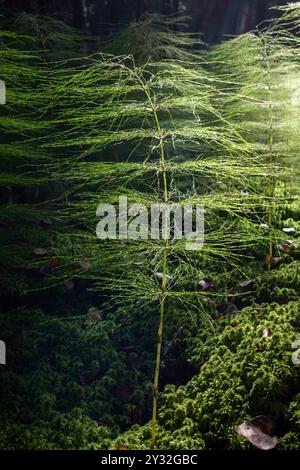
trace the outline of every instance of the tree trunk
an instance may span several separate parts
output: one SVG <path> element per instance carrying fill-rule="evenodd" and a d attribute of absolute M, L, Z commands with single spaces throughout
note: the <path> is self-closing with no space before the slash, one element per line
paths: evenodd
<path fill-rule="evenodd" d="M 143 2 L 144 4 L 143 0 L 136 0 L 136 12 L 135 19 L 136 17 L 136 22 L 138 22 L 143 13 L 144 6 Z"/>
<path fill-rule="evenodd" d="M 179 0 L 173 0 L 173 11 L 175 15 L 178 15 L 179 11 Z"/>
<path fill-rule="evenodd" d="M 85 25 L 85 22 L 83 10 L 83 5 L 82 0 L 74 0 L 73 3 L 74 4 L 73 9 L 74 14 L 73 15 L 73 21 L 74 27 L 80 29 L 84 29 Z"/>
<path fill-rule="evenodd" d="M 170 15 L 172 12 L 171 4 L 170 0 L 163 0 L 162 5 L 162 13 L 166 15 Z"/>
<path fill-rule="evenodd" d="M 12 8 L 12 9 L 21 11 L 30 12 L 31 10 L 31 0 L 11 0 L 5 2 L 5 6 Z"/>
<path fill-rule="evenodd" d="M 38 3 L 38 10 L 39 14 L 44 15 L 49 15 L 49 2 L 46 0 L 39 0 Z"/>
<path fill-rule="evenodd" d="M 115 24 L 119 22 L 120 16 L 121 0 L 109 0 L 111 1 L 110 16 L 110 23 Z"/>

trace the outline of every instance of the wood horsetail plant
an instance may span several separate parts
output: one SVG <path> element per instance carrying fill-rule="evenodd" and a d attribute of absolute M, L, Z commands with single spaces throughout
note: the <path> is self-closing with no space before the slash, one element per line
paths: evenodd
<path fill-rule="evenodd" d="M 72 257 L 62 252 L 57 255 L 66 261 L 54 272 L 57 278 L 86 277 L 107 301 L 107 308 L 116 313 L 124 304 L 133 314 L 150 305 L 154 317 L 158 314 L 158 326 L 153 393 L 152 424 L 152 448 L 156 447 L 157 431 L 157 410 L 162 341 L 166 313 L 173 304 L 189 312 L 192 318 L 197 310 L 203 313 L 203 321 L 210 321 L 205 309 L 207 296 L 224 296 L 222 292 L 208 292 L 214 284 L 209 280 L 208 261 L 233 266 L 262 236 L 256 213 L 263 203 L 259 187 L 268 175 L 252 146 L 242 137 L 225 105 L 235 97 L 230 87 L 220 86 L 221 79 L 209 71 L 208 65 L 199 52 L 192 54 L 180 35 L 179 44 L 173 43 L 174 57 L 163 58 L 161 50 L 157 60 L 151 59 L 138 66 L 133 55 L 115 56 L 103 53 L 89 56 L 84 63 L 68 62 L 63 70 L 59 67 L 53 74 L 53 86 L 50 91 L 52 98 L 53 127 L 50 140 L 42 145 L 55 152 L 56 159 L 45 167 L 53 181 L 63 178 L 66 183 L 67 202 L 63 198 L 57 210 L 72 234 Z M 150 237 L 150 232 L 140 218 L 145 206 L 151 214 L 153 204 L 178 205 L 182 208 L 197 204 L 205 207 L 205 243 L 200 250 L 187 250 L 185 240 L 170 236 L 166 221 L 162 215 L 162 233 L 159 239 Z M 97 239 L 95 230 L 98 220 L 95 215 L 100 203 L 110 207 L 120 202 L 120 196 L 127 197 L 131 204 L 128 220 L 135 228 L 135 238 L 127 240 L 120 228 L 121 217 L 119 213 L 119 234 L 109 239 Z M 171 225 L 170 234 L 174 233 L 175 227 Z"/>
<path fill-rule="evenodd" d="M 46 159 L 46 152 L 29 142 L 29 138 L 40 135 L 43 128 L 43 123 L 39 122 L 38 116 L 43 105 L 43 95 L 39 92 L 43 87 L 44 81 L 39 59 L 35 53 L 26 47 L 30 38 L 18 35 L 11 31 L 1 31 L 0 54 L 0 76 L 6 87 L 6 102 L 1 106 L 0 113 L 1 138 L 0 143 L 1 165 L 1 184 L 3 188 L 1 199 L 1 267 L 3 284 L 0 289 L 7 294 L 9 288 L 15 294 L 23 293 L 30 287 L 29 276 L 26 268 L 28 263 L 33 257 L 33 251 L 44 238 L 45 234 L 39 223 L 45 215 L 43 208 L 37 205 L 38 194 L 37 190 L 41 181 L 41 175 L 29 173 L 29 169 Z"/>
<path fill-rule="evenodd" d="M 300 76 L 298 42 L 291 30 L 296 17 L 300 12 L 300 7 L 292 6 L 284 7 L 285 14 L 278 20 L 270 22 L 256 30 L 223 43 L 213 48 L 209 54 L 210 63 L 225 88 L 230 88 L 235 99 L 226 101 L 227 112 L 232 116 L 237 131 L 246 139 L 252 143 L 255 151 L 268 171 L 264 192 L 266 203 L 264 211 L 259 214 L 261 221 L 261 227 L 268 232 L 268 253 L 265 259 L 268 269 L 272 268 L 275 262 L 274 248 L 282 236 L 280 229 L 280 212 L 276 208 L 283 208 L 291 195 L 281 193 L 281 182 L 290 177 L 292 168 L 296 166 L 297 138 L 295 131 L 299 122 L 299 114 L 297 108 L 297 90 Z"/>
<path fill-rule="evenodd" d="M 299 192 L 299 160 L 298 141 L 299 115 L 300 95 L 299 91 L 300 75 L 300 65 L 299 61 L 300 57 L 299 49 L 300 45 L 299 37 L 300 15 L 300 2 L 294 2 L 282 7 L 277 8 L 281 14 L 279 18 L 273 22 L 272 29 L 277 41 L 281 44 L 285 52 L 284 57 L 286 62 L 285 75 L 282 75 L 281 88 L 281 134 L 281 140 L 283 143 L 281 150 L 284 166 L 290 168 L 284 179 L 285 189 L 284 193 L 288 201 L 293 204 L 298 198 Z M 296 195 L 293 193 L 296 189 Z M 289 183 L 288 187 L 285 186 Z"/>
<path fill-rule="evenodd" d="M 46 108 L 50 98 L 48 92 L 53 50 L 58 58 L 57 49 L 61 51 L 60 59 L 78 54 L 84 37 L 58 21 L 47 18 L 22 14 L 9 21 L 4 19 L 0 21 L 3 28 L 0 34 L 0 77 L 6 88 L 6 103 L 1 105 L 0 114 L 1 137 L 0 142 L 1 166 L 1 184 L 3 188 L 1 195 L 1 266 L 3 284 L 0 288 L 6 295 L 10 289 L 13 294 L 26 294 L 29 290 L 42 288 L 45 275 L 53 268 L 57 261 L 52 249 L 57 244 L 59 225 L 54 223 L 55 219 L 49 200 L 60 196 L 63 190 L 60 183 L 50 187 L 43 174 L 44 165 L 51 160 L 52 155 L 38 143 L 42 136 L 47 135 L 50 115 Z"/>

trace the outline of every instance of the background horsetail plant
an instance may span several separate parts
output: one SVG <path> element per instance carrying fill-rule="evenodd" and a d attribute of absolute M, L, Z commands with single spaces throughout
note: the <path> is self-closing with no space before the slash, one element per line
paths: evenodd
<path fill-rule="evenodd" d="M 9 20 L 3 19 L 3 29 L 0 34 L 1 38 L 0 75 L 6 86 L 6 105 L 1 107 L 0 124 L 2 132 L 0 145 L 1 161 L 1 184 L 4 189 L 1 195 L 1 239 L 1 259 L 2 263 L 1 290 L 5 292 L 10 289 L 17 294 L 23 295 L 30 290 L 42 289 L 44 276 L 55 262 L 51 247 L 57 243 L 57 234 L 61 228 L 58 223 L 54 229 L 50 202 L 63 192 L 61 183 L 50 187 L 47 179 L 43 173 L 44 166 L 53 156 L 39 144 L 39 140 L 48 132 L 50 114 L 46 111 L 50 98 L 48 93 L 54 49 L 57 58 L 57 49 L 61 51 L 61 58 L 65 59 L 70 55 L 78 54 L 84 36 L 58 21 L 42 17 L 37 17 L 24 13 Z"/>
<path fill-rule="evenodd" d="M 24 292 L 29 286 L 28 277 L 25 271 L 26 264 L 33 254 L 34 249 L 42 231 L 39 227 L 38 222 L 43 216 L 43 209 L 33 205 L 37 202 L 36 188 L 39 183 L 40 176 L 29 174 L 29 167 L 44 159 L 46 154 L 27 142 L 29 136 L 38 135 L 44 125 L 39 124 L 36 109 L 42 108 L 43 96 L 36 90 L 43 87 L 43 78 L 39 60 L 36 54 L 27 47 L 30 38 L 16 34 L 10 31 L 1 31 L 1 40 L 0 74 L 6 85 L 6 104 L 1 107 L 0 124 L 2 132 L 0 145 L 1 163 L 1 184 L 3 188 L 1 196 L 1 252 L 2 276 L 1 292 L 5 292 L 10 289 L 14 292 Z M 32 230 L 32 223 L 37 223 L 37 230 Z M 9 277 L 10 282 L 6 284 Z"/>
<path fill-rule="evenodd" d="M 274 207 L 285 207 L 287 194 L 283 197 L 280 183 L 277 190 L 277 182 L 287 178 L 291 173 L 288 167 L 291 163 L 288 155 L 294 139 L 293 135 L 297 113 L 291 113 L 291 101 L 296 92 L 299 69 L 298 59 L 291 38 L 287 39 L 283 31 L 279 30 L 277 23 L 272 23 L 252 33 L 248 33 L 223 43 L 213 48 L 210 53 L 210 61 L 217 73 L 224 86 L 235 90 L 236 95 L 234 99 L 226 102 L 226 109 L 233 118 L 235 127 L 253 146 L 255 152 L 269 173 L 264 185 L 265 189 L 261 196 L 265 199 L 265 211 L 258 211 L 257 216 L 261 221 L 261 228 L 266 232 L 268 240 L 267 254 L 265 256 L 265 263 L 269 270 L 274 267 L 279 259 L 275 254 L 276 246 L 282 236 L 280 229 L 280 211 L 276 211 Z"/>

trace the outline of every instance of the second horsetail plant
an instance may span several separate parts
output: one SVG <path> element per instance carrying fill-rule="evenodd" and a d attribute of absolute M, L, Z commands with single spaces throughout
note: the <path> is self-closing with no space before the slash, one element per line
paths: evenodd
<path fill-rule="evenodd" d="M 292 173 L 290 167 L 294 166 L 293 143 L 296 139 L 295 128 L 298 117 L 295 99 L 300 78 L 299 57 L 297 50 L 298 41 L 292 30 L 296 27 L 294 22 L 299 12 L 299 3 L 282 9 L 285 13 L 280 19 L 263 25 L 255 31 L 235 38 L 225 42 L 213 48 L 209 54 L 210 65 L 217 74 L 222 87 L 230 88 L 235 96 L 233 100 L 227 100 L 226 105 L 227 112 L 231 115 L 236 129 L 247 141 L 251 142 L 254 150 L 267 170 L 268 175 L 264 183 L 262 195 L 266 199 L 265 211 L 261 211 L 257 214 L 261 221 L 261 226 L 268 234 L 268 245 L 265 260 L 266 265 L 269 270 L 277 263 L 279 253 L 275 254 L 275 244 L 279 242 L 281 236 L 280 227 L 280 211 L 275 211 L 275 206 L 284 206 L 287 202 L 280 192 L 280 185 L 276 182 L 289 178 Z"/>
<path fill-rule="evenodd" d="M 38 143 L 49 131 L 47 106 L 51 97 L 48 93 L 54 50 L 57 58 L 57 49 L 61 49 L 61 58 L 66 58 L 77 53 L 83 36 L 60 22 L 49 18 L 37 17 L 25 13 L 16 16 L 10 21 L 1 18 L 4 28 L 0 34 L 0 76 L 6 87 L 6 102 L 1 108 L 0 120 L 1 134 L 0 144 L 1 166 L 0 180 L 4 189 L 1 193 L 1 268 L 3 284 L 0 288 L 0 292 L 10 289 L 17 295 L 24 295 L 30 290 L 40 289 L 43 283 L 44 275 L 53 269 L 58 262 L 52 251 L 59 237 L 57 233 L 58 225 L 53 223 L 50 199 L 54 199 L 63 192 L 60 184 L 50 188 L 48 180 L 43 173 L 44 165 L 51 160 L 52 155 Z"/>
<path fill-rule="evenodd" d="M 34 256 L 33 251 L 37 245 L 44 237 L 43 231 L 39 224 L 39 220 L 45 216 L 45 211 L 37 205 L 37 190 L 40 180 L 40 176 L 28 171 L 32 166 L 45 160 L 45 152 L 29 142 L 29 138 L 40 135 L 43 125 L 38 119 L 39 111 L 45 104 L 45 97 L 36 90 L 42 90 L 44 83 L 42 70 L 37 54 L 29 49 L 30 38 L 10 31 L 2 30 L 0 34 L 0 75 L 6 87 L 6 100 L 0 111 L 0 121 L 1 135 L 0 144 L 1 166 L 0 178 L 2 187 L 1 196 L 1 281 L 0 291 L 6 293 L 11 290 L 15 294 L 24 294 L 31 286 L 30 277 L 27 270 L 28 264 Z M 36 229 L 31 228 L 36 224 Z"/>

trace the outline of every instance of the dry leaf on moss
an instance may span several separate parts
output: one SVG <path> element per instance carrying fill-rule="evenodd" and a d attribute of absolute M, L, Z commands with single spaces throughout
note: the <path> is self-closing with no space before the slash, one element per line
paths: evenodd
<path fill-rule="evenodd" d="M 262 450 L 270 450 L 274 448 L 277 444 L 277 438 L 274 434 L 273 425 L 271 421 L 267 417 L 263 416 L 258 416 L 248 421 L 243 423 L 235 428 L 236 432 L 247 439 L 248 441 L 256 447 Z"/>

